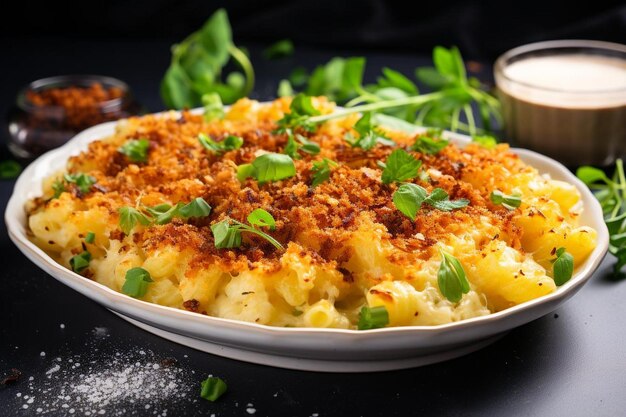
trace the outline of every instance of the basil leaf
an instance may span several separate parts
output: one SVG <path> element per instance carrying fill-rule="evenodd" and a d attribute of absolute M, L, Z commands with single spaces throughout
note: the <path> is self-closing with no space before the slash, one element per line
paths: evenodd
<path fill-rule="evenodd" d="M 198 136 L 198 139 L 201 145 L 206 149 L 214 153 L 219 154 L 229 151 L 235 150 L 241 148 L 244 142 L 243 138 L 237 136 L 231 135 L 227 136 L 224 140 L 218 142 L 214 140 L 204 133 L 200 133 Z"/>
<path fill-rule="evenodd" d="M 439 210 L 444 211 L 450 211 L 461 208 L 465 207 L 469 204 L 469 200 L 465 199 L 454 200 L 452 201 L 448 199 L 448 193 L 440 188 L 435 188 L 431 193 L 423 202 L 426 203 Z"/>
<path fill-rule="evenodd" d="M 241 182 L 245 181 L 248 177 L 253 177 L 255 172 L 255 168 L 250 164 L 242 164 L 237 167 L 237 179 Z"/>
<path fill-rule="evenodd" d="M 153 281 L 148 271 L 140 267 L 135 267 L 128 270 L 125 275 L 125 282 L 120 290 L 125 294 L 135 298 L 143 297 L 146 293 L 149 285 Z"/>
<path fill-rule="evenodd" d="M 249 214 L 247 218 L 248 222 L 252 225 L 262 227 L 266 226 L 270 228 L 270 230 L 275 230 L 275 220 L 272 215 L 268 212 L 264 210 L 259 208 L 260 209 L 256 209 Z"/>
<path fill-rule="evenodd" d="M 259 156 L 252 162 L 252 166 L 254 169 L 252 176 L 260 183 L 277 181 L 294 176 L 296 173 L 295 165 L 293 159 L 287 155 L 272 153 L 268 153 Z"/>
<path fill-rule="evenodd" d="M 219 222 L 212 225 L 211 229 L 214 239 L 214 243 L 216 248 L 220 249 L 227 248 L 233 248 L 241 246 L 242 239 L 241 234 L 239 227 L 235 226 L 231 226 L 228 220 L 224 220 Z"/>
<path fill-rule="evenodd" d="M 139 223 L 145 226 L 150 225 L 150 219 L 138 210 L 134 208 L 130 207 L 122 207 L 118 209 L 119 217 L 119 224 L 122 231 L 128 236 L 135 226 Z"/>
<path fill-rule="evenodd" d="M 583 166 L 578 168 L 576 172 L 576 176 L 587 185 L 589 185 L 598 182 L 603 182 L 606 184 L 610 183 L 611 181 L 606 175 L 603 171 L 597 168 L 589 166 Z"/>
<path fill-rule="evenodd" d="M 194 106 L 197 100 L 197 96 L 192 87 L 189 79 L 180 65 L 176 62 L 172 62 L 171 66 L 168 68 L 160 85 L 160 91 L 161 97 L 166 107 L 178 109 L 195 107 Z"/>
<path fill-rule="evenodd" d="M 415 220 L 416 215 L 427 196 L 428 192 L 422 187 L 415 184 L 407 183 L 399 186 L 397 190 L 394 193 L 392 199 L 394 204 L 398 210 L 413 221 Z"/>
<path fill-rule="evenodd" d="M 345 138 L 352 147 L 358 147 L 366 150 L 370 150 L 378 143 L 389 146 L 393 146 L 395 143 L 388 138 L 373 125 L 371 120 L 372 114 L 369 112 L 364 114 L 355 124 L 353 128 L 358 134 L 358 138 L 354 138 L 349 132 Z"/>
<path fill-rule="evenodd" d="M 149 140 L 145 139 L 140 139 L 138 140 L 129 140 L 122 146 L 117 151 L 127 156 L 130 161 L 139 163 L 143 163 L 147 162 L 148 158 L 148 152 L 150 144 Z"/>
<path fill-rule="evenodd" d="M 470 285 L 467 279 L 463 267 L 457 258 L 441 250 L 442 260 L 438 272 L 438 284 L 440 291 L 445 298 L 452 302 L 456 303 L 460 301 L 463 295 L 470 291 Z"/>
<path fill-rule="evenodd" d="M 419 170 L 422 164 L 422 162 L 416 159 L 403 149 L 395 149 L 387 159 L 384 169 L 382 173 L 381 179 L 384 184 L 389 184 L 393 182 L 400 182 L 412 179 L 418 176 Z"/>
<path fill-rule="evenodd" d="M 202 197 L 198 197 L 193 200 L 179 208 L 178 212 L 181 216 L 185 218 L 200 217 L 205 217 L 210 215 L 211 211 L 211 207 Z"/>
<path fill-rule="evenodd" d="M 150 207 L 145 207 L 145 210 L 151 215 L 155 217 L 156 217 L 166 212 L 172 208 L 171 204 L 163 203 L 156 206 Z"/>
<path fill-rule="evenodd" d="M 563 246 L 556 251 L 557 258 L 554 260 L 553 267 L 553 277 L 554 281 L 557 286 L 561 286 L 571 279 L 573 274 L 574 266 L 574 259 L 572 255 L 566 251 L 566 250 Z"/>

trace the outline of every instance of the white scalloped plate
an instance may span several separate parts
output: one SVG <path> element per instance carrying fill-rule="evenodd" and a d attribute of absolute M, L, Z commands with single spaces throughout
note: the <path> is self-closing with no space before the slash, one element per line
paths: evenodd
<path fill-rule="evenodd" d="M 593 227 L 598 233 L 598 244 L 586 262 L 577 269 L 571 280 L 550 294 L 494 314 L 443 325 L 400 327 L 361 331 L 335 329 L 281 328 L 206 316 L 133 299 L 77 274 L 60 265 L 28 239 L 24 205 L 30 199 L 41 195 L 42 180 L 65 166 L 68 157 L 86 149 L 88 143 L 113 134 L 116 121 L 88 128 L 63 146 L 44 154 L 25 169 L 18 179 L 5 213 L 5 219 L 10 238 L 25 255 L 38 266 L 64 284 L 110 309 L 137 326 L 170 340 L 220 356 L 261 364 L 292 369 L 332 372 L 364 372 L 408 368 L 450 359 L 476 350 L 490 343 L 508 331 L 550 313 L 572 296 L 587 282 L 607 252 L 608 244 L 608 232 L 603 221 L 601 207 L 586 186 L 558 162 L 530 150 L 513 149 L 523 160 L 555 179 L 563 180 L 575 185 L 580 191 L 585 209 L 581 217 L 581 224 Z M 461 146 L 470 141 L 466 136 L 448 133 L 448 138 Z"/>

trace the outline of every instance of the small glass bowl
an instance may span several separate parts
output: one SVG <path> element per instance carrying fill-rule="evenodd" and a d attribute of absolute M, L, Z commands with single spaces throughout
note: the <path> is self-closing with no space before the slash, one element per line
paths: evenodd
<path fill-rule="evenodd" d="M 9 150 L 18 158 L 26 160 L 32 159 L 50 150 L 62 145 L 81 131 L 89 127 L 102 123 L 141 114 L 141 106 L 135 101 L 127 84 L 115 78 L 96 75 L 63 75 L 36 80 L 24 88 L 18 93 L 15 105 L 9 112 L 8 121 L 9 138 L 8 145 Z M 29 95 L 52 89 L 61 89 L 73 87 L 88 88 L 97 84 L 101 84 L 102 88 L 109 91 L 113 90 L 117 93 L 114 98 L 103 101 L 87 102 L 80 105 L 63 107 L 58 105 L 36 104 L 29 99 Z"/>

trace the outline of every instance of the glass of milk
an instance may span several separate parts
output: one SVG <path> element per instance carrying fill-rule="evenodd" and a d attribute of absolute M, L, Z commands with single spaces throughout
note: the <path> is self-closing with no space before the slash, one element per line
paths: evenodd
<path fill-rule="evenodd" d="M 608 165 L 617 158 L 626 156 L 626 45 L 596 41 L 574 40 L 561 40 L 536 43 L 523 46 L 508 51 L 497 60 L 494 68 L 496 84 L 503 108 L 506 136 L 513 144 L 538 151 L 573 167 L 585 164 Z"/>

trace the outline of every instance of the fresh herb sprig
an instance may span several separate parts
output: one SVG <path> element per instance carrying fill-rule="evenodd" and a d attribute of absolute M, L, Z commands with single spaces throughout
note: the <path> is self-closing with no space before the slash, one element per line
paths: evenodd
<path fill-rule="evenodd" d="M 460 301 L 463 295 L 468 293 L 470 290 L 470 285 L 463 267 L 459 260 L 450 254 L 444 251 L 441 251 L 441 261 L 437 276 L 438 276 L 438 285 L 441 293 L 451 302 L 456 303 Z"/>
<path fill-rule="evenodd" d="M 364 114 L 355 124 L 353 128 L 359 135 L 355 137 L 350 133 L 346 133 L 345 140 L 353 147 L 360 148 L 367 151 L 372 149 L 377 144 L 382 144 L 387 146 L 391 146 L 395 145 L 395 142 L 388 138 L 371 120 L 372 115 L 369 112 Z"/>
<path fill-rule="evenodd" d="M 180 43 L 173 46 L 171 63 L 161 83 L 161 97 L 167 107 L 176 109 L 189 108 L 202 104 L 203 96 L 213 93 L 218 93 L 223 102 L 229 104 L 250 93 L 254 85 L 254 72 L 252 64 L 245 53 L 233 43 L 231 27 L 225 9 L 219 9 L 207 21 L 201 29 L 193 33 Z M 231 59 L 240 67 L 243 72 L 233 71 L 224 77 L 223 70 Z"/>
<path fill-rule="evenodd" d="M 204 133 L 200 133 L 198 136 L 198 139 L 201 145 L 207 150 L 213 153 L 220 154 L 230 151 L 239 149 L 243 145 L 244 141 L 241 137 L 233 135 L 228 135 L 224 140 L 220 141 L 216 141 Z"/>
<path fill-rule="evenodd" d="M 494 190 L 490 195 L 490 199 L 493 204 L 497 205 L 501 205 L 509 210 L 514 210 L 520 206 L 522 202 L 521 195 L 517 194 L 508 195 L 498 190 Z"/>
<path fill-rule="evenodd" d="M 300 152 L 310 155 L 316 155 L 320 153 L 320 146 L 315 142 L 311 141 L 304 136 L 300 134 L 296 133 L 295 134 L 290 130 L 287 131 L 288 139 L 287 143 L 284 149 L 284 153 L 290 156 L 293 160 L 302 158 Z"/>
<path fill-rule="evenodd" d="M 555 253 L 556 257 L 553 261 L 553 277 L 554 281 L 557 286 L 561 286 L 571 279 L 573 274 L 574 266 L 574 259 L 572 255 L 566 251 L 565 247 L 559 247 Z"/>
<path fill-rule="evenodd" d="M 322 159 L 324 160 L 313 162 L 313 166 L 311 170 L 313 174 L 311 186 L 315 187 L 324 182 L 328 180 L 333 169 L 339 166 L 338 163 L 327 158 Z"/>
<path fill-rule="evenodd" d="M 92 187 L 97 181 L 95 177 L 82 173 L 71 174 L 66 172 L 60 179 L 56 179 L 52 184 L 52 188 L 54 192 L 52 199 L 59 198 L 62 193 L 68 191 L 66 185 L 73 184 L 77 187 L 81 195 L 85 195 L 91 191 Z"/>
<path fill-rule="evenodd" d="M 211 212 L 211 207 L 203 198 L 199 197 L 186 204 L 181 202 L 173 206 L 166 203 L 151 207 L 144 207 L 143 211 L 133 207 L 122 207 L 118 209 L 119 217 L 119 225 L 122 231 L 127 235 L 139 224 L 146 226 L 153 224 L 163 225 L 168 223 L 175 217 L 183 218 L 204 217 L 209 216 Z"/>
<path fill-rule="evenodd" d="M 437 154 L 449 145 L 449 141 L 440 137 L 442 133 L 440 129 L 430 129 L 424 134 L 419 136 L 416 140 L 412 147 L 412 149 L 423 154 L 430 155 L 435 155 Z"/>
<path fill-rule="evenodd" d="M 393 202 L 397 209 L 414 222 L 417 214 L 423 204 L 427 204 L 436 209 L 442 211 L 450 211 L 466 207 L 470 201 L 466 199 L 450 200 L 447 192 L 440 188 L 434 188 L 430 194 L 426 189 L 418 185 L 410 183 L 404 183 L 397 188 L 392 197 Z"/>
<path fill-rule="evenodd" d="M 131 161 L 137 163 L 146 163 L 148 159 L 148 153 L 150 142 L 148 139 L 143 138 L 141 139 L 133 140 L 129 140 L 124 143 L 117 151 L 125 155 Z"/>
<path fill-rule="evenodd" d="M 418 177 L 422 162 L 416 159 L 410 154 L 403 149 L 395 149 L 389 156 L 386 161 L 382 174 L 381 179 L 384 184 L 389 184 L 395 182 L 403 182 Z"/>
<path fill-rule="evenodd" d="M 259 156 L 250 164 L 243 164 L 238 166 L 237 177 L 241 182 L 250 177 L 254 178 L 261 184 L 268 182 L 278 181 L 284 179 L 289 178 L 297 174 L 293 159 L 289 155 L 274 153 L 268 153 Z"/>
<path fill-rule="evenodd" d="M 248 215 L 247 220 L 250 225 L 231 219 L 226 219 L 212 225 L 211 228 L 214 238 L 215 247 L 219 249 L 234 248 L 241 246 L 242 240 L 241 234 L 245 232 L 255 234 L 265 239 L 275 247 L 281 250 L 285 249 L 279 242 L 269 235 L 254 226 L 261 227 L 267 227 L 271 230 L 275 230 L 275 220 L 270 213 L 262 209 L 256 209 Z"/>
<path fill-rule="evenodd" d="M 604 215 L 604 219 L 610 234 L 609 248 L 609 252 L 614 255 L 617 259 L 613 272 L 617 275 L 626 264 L 626 178 L 623 161 L 619 158 L 616 162 L 616 167 L 612 177 L 608 177 L 602 170 L 589 166 L 584 166 L 579 168 L 576 173 L 577 177 L 583 181 L 594 193 L 602 208 Z"/>

